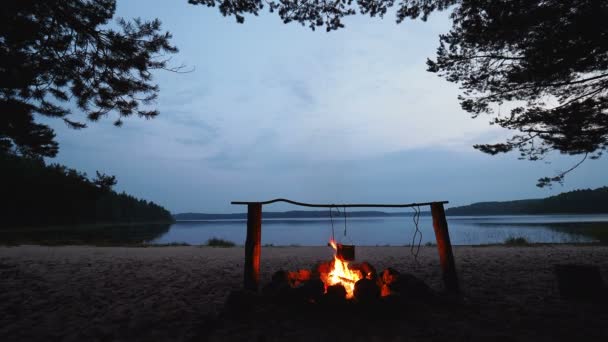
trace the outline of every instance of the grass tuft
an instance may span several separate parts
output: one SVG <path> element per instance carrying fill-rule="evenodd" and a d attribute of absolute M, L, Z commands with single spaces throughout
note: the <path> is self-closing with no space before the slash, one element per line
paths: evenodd
<path fill-rule="evenodd" d="M 236 244 L 234 242 L 226 240 L 219 238 L 214 238 L 216 237 L 209 239 L 206 244 L 207 246 L 214 247 L 220 247 L 225 248 L 234 247 Z"/>

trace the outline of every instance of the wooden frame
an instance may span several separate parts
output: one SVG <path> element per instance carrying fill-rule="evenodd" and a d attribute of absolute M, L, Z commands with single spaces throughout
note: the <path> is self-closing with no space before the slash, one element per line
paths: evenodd
<path fill-rule="evenodd" d="M 451 293 L 459 293 L 459 286 L 448 228 L 447 220 L 445 215 L 444 204 L 449 203 L 445 201 L 403 204 L 315 204 L 299 202 L 280 198 L 262 202 L 253 202 L 235 201 L 230 203 L 234 205 L 247 205 L 248 209 L 247 220 L 247 234 L 245 246 L 244 287 L 249 290 L 257 291 L 259 286 L 259 280 L 261 249 L 262 206 L 278 202 L 283 202 L 306 207 L 338 208 L 367 207 L 402 208 L 409 207 L 430 206 L 431 210 L 432 218 L 444 283 L 447 291 Z"/>

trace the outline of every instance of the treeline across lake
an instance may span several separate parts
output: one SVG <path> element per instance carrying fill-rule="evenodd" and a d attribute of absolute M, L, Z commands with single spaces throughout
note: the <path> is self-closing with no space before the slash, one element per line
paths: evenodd
<path fill-rule="evenodd" d="M 517 215 L 548 214 L 599 214 L 608 213 L 608 186 L 595 189 L 585 189 L 562 193 L 558 195 L 549 197 L 542 199 L 531 199 L 500 202 L 480 202 L 465 206 L 450 208 L 445 212 L 449 215 Z"/>
<path fill-rule="evenodd" d="M 102 223 L 173 222 L 170 212 L 155 203 L 134 197 L 124 193 L 117 193 L 110 188 L 115 184 L 115 178 L 98 173 L 96 179 L 89 179 L 85 174 L 58 164 L 47 165 L 41 158 L 28 158 L 8 153 L 0 153 L 0 167 L 2 171 L 0 179 L 0 188 L 2 189 L 3 203 L 0 210 L 0 225 L 5 227 L 28 226 L 73 225 L 79 224 Z"/>

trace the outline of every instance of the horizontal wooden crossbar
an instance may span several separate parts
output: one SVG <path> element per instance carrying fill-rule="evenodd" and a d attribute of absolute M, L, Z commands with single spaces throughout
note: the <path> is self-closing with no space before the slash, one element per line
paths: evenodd
<path fill-rule="evenodd" d="M 289 203 L 294 205 L 308 207 L 336 208 L 368 207 L 402 208 L 407 207 L 412 207 L 425 206 L 430 205 L 435 203 L 440 204 L 446 204 L 450 202 L 446 201 L 439 201 L 419 203 L 399 204 L 316 204 L 300 202 L 282 198 L 272 199 L 274 200 L 262 201 L 234 201 L 230 204 L 237 205 L 247 205 L 256 204 L 263 205 L 281 202 Z"/>

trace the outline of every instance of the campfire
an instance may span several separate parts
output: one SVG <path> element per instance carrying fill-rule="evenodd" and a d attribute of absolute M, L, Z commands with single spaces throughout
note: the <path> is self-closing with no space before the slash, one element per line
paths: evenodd
<path fill-rule="evenodd" d="M 354 248 L 350 251 L 348 246 L 344 246 L 330 239 L 329 245 L 334 249 L 333 259 L 325 262 L 319 262 L 313 269 L 301 269 L 297 271 L 286 271 L 282 270 L 275 272 L 270 283 L 264 287 L 263 294 L 274 296 L 295 298 L 314 303 L 321 302 L 343 302 L 347 301 L 362 302 L 369 302 L 386 297 L 401 297 L 405 294 L 409 295 L 413 293 L 430 295 L 431 291 L 425 283 L 408 274 L 401 274 L 392 268 L 388 268 L 378 274 L 373 266 L 367 262 L 354 262 Z"/>
<path fill-rule="evenodd" d="M 332 286 L 339 285 L 343 286 L 346 292 L 346 298 L 349 299 L 354 296 L 355 283 L 364 277 L 360 269 L 351 269 L 349 266 L 349 262 L 344 260 L 343 256 L 338 251 L 338 245 L 334 240 L 330 240 L 330 246 L 335 250 L 333 259 L 328 266 L 327 272 L 319 272 L 320 278 L 324 284 L 325 292 L 327 292 L 327 287 Z"/>

